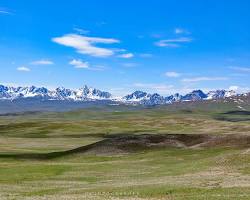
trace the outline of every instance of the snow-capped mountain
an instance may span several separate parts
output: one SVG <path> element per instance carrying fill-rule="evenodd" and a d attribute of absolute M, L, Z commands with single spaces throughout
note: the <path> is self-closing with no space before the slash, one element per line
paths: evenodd
<path fill-rule="evenodd" d="M 158 94 L 157 93 L 151 94 L 141 91 L 137 91 L 122 98 L 123 102 L 130 103 L 138 104 L 151 105 L 170 104 L 175 102 L 188 101 L 196 101 L 214 99 L 222 99 L 228 97 L 237 96 L 236 92 L 231 90 L 232 91 L 221 90 L 211 91 L 207 94 L 205 93 L 201 90 L 195 90 L 185 95 L 181 95 L 178 93 L 165 97 Z"/>
<path fill-rule="evenodd" d="M 76 99 L 81 100 L 86 100 L 90 99 L 95 100 L 93 99 L 97 100 L 100 99 L 98 100 L 107 99 L 111 99 L 111 95 L 112 96 L 109 92 L 106 92 L 90 87 L 89 88 L 86 84 L 84 87 L 79 89 L 73 92 L 77 93 L 75 94 L 76 98 Z"/>
<path fill-rule="evenodd" d="M 166 104 L 166 101 L 164 97 L 156 93 L 152 94 L 149 94 L 145 92 L 141 91 L 136 91 L 131 94 L 125 96 L 121 99 L 125 102 L 132 103 L 138 103 L 146 105 Z"/>
<path fill-rule="evenodd" d="M 236 92 L 232 90 L 228 91 L 224 90 L 215 90 L 217 91 L 212 91 L 208 92 L 207 97 L 207 99 L 218 99 L 228 97 L 235 96 L 236 94 Z"/>
<path fill-rule="evenodd" d="M 123 97 L 122 100 L 127 101 L 136 102 L 140 101 L 147 100 L 150 98 L 150 94 L 145 93 L 147 92 L 140 91 L 136 91 L 131 94 L 129 94 Z"/>
<path fill-rule="evenodd" d="M 2 85 L 0 85 L 0 99 L 7 99 L 11 100 L 23 98 L 39 98 L 43 100 L 69 100 L 73 101 L 94 100 L 102 100 L 109 99 L 111 98 L 111 94 L 97 89 L 86 86 L 76 90 L 67 89 L 63 87 L 59 87 L 54 90 L 50 90 L 44 87 L 37 87 L 33 86 L 29 87 L 10 87 Z"/>
<path fill-rule="evenodd" d="M 236 96 L 235 91 L 231 91 L 221 90 L 211 91 L 206 94 L 201 90 L 195 90 L 185 95 L 181 95 L 178 93 L 165 97 L 157 93 L 152 94 L 141 91 L 136 91 L 123 97 L 119 98 L 115 98 L 108 92 L 103 91 L 90 87 L 86 85 L 81 88 L 75 90 L 69 89 L 63 87 L 59 87 L 53 90 L 50 90 L 44 87 L 37 87 L 33 86 L 29 87 L 15 87 L 0 85 L 0 100 L 11 100 L 31 98 L 45 100 L 57 100 L 61 101 L 65 100 L 72 101 L 82 101 L 105 100 L 116 101 L 116 102 L 128 104 L 158 105 L 165 104 L 170 104 L 175 102 L 186 101 L 196 101 L 214 99 L 220 99 L 228 97 Z"/>
<path fill-rule="evenodd" d="M 45 88 L 44 87 L 40 88 L 36 88 L 35 86 L 27 87 L 10 87 L 2 85 L 0 85 L 0 98 L 5 99 L 12 99 L 24 97 L 30 97 L 41 96 L 45 97 L 48 93 L 48 90 Z"/>
<path fill-rule="evenodd" d="M 195 101 L 205 99 L 207 98 L 207 93 L 206 95 L 203 91 L 199 90 L 195 90 L 187 94 L 180 99 L 183 101 Z"/>
<path fill-rule="evenodd" d="M 166 96 L 166 101 L 170 102 L 169 103 L 181 101 L 183 96 L 178 93 L 176 93 L 176 94 L 168 96 L 167 98 Z"/>
<path fill-rule="evenodd" d="M 152 94 L 153 95 L 149 94 L 148 93 L 148 97 L 150 98 L 142 100 L 142 104 L 147 105 L 157 105 L 166 104 L 168 103 L 165 98 L 165 97 L 162 96 L 156 93 Z"/>

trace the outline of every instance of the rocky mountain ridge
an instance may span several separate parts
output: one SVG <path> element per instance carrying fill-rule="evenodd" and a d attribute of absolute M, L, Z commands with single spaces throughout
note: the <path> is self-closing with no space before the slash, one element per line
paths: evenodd
<path fill-rule="evenodd" d="M 130 104 L 158 105 L 165 104 L 170 104 L 174 102 L 187 101 L 195 101 L 217 99 L 222 99 L 228 97 L 236 96 L 237 95 L 235 91 L 219 90 L 212 91 L 205 93 L 201 90 L 195 90 L 189 93 L 182 95 L 178 93 L 165 97 L 157 93 L 150 94 L 143 91 L 136 91 L 123 97 L 119 98 L 114 97 L 111 93 L 99 90 L 95 88 L 89 87 L 85 85 L 81 88 L 75 90 L 69 89 L 63 87 L 59 87 L 53 90 L 48 89 L 44 87 L 37 87 L 33 86 L 27 87 L 14 87 L 10 86 L 0 85 L 0 100 L 12 100 L 30 98 L 45 100 L 50 100 L 73 101 L 84 101 L 107 100 Z"/>

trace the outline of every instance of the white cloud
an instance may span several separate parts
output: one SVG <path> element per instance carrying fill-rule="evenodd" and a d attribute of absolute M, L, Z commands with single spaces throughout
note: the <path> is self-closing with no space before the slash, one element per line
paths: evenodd
<path fill-rule="evenodd" d="M 4 8 L 1 8 L 0 6 L 0 14 L 5 14 L 9 15 L 12 14 L 8 9 Z"/>
<path fill-rule="evenodd" d="M 172 72 L 174 71 L 170 72 L 166 72 L 165 74 L 167 77 L 176 78 L 181 76 L 181 74 L 176 72 Z"/>
<path fill-rule="evenodd" d="M 124 58 L 130 58 L 134 57 L 134 54 L 130 53 L 126 53 L 128 54 L 122 54 L 117 57 Z"/>
<path fill-rule="evenodd" d="M 175 86 L 171 85 L 161 84 L 157 84 L 141 83 L 134 83 L 133 86 L 138 88 L 145 89 L 153 90 L 155 92 L 163 93 L 167 93 Z"/>
<path fill-rule="evenodd" d="M 0 14 L 12 14 L 10 12 L 2 10 L 0 10 Z"/>
<path fill-rule="evenodd" d="M 177 34 L 190 34 L 190 32 L 188 30 L 180 28 L 176 28 L 175 30 L 174 28 L 174 33 Z"/>
<path fill-rule="evenodd" d="M 158 84 L 151 83 L 134 83 L 132 86 L 141 90 L 145 90 L 151 93 L 155 93 L 156 92 L 160 94 L 165 96 L 169 95 L 173 95 L 174 94 L 179 93 L 183 95 L 188 93 L 194 90 L 197 90 L 197 87 L 191 87 L 187 86 L 181 87 L 175 87 L 174 85 L 170 85 L 162 83 Z M 214 90 L 219 88 L 198 88 L 205 92 L 208 92 Z M 131 85 L 130 88 L 131 90 Z M 137 89 L 132 89 L 135 90 Z"/>
<path fill-rule="evenodd" d="M 244 72 L 250 72 L 250 67 L 242 67 L 234 66 L 230 66 L 229 68 L 237 71 Z"/>
<path fill-rule="evenodd" d="M 250 92 L 250 88 L 245 86 L 231 86 L 227 89 L 229 90 L 233 90 L 240 94 Z"/>
<path fill-rule="evenodd" d="M 42 59 L 43 60 L 39 60 L 31 62 L 30 64 L 35 65 L 50 65 L 54 64 L 54 62 L 50 60 Z"/>
<path fill-rule="evenodd" d="M 156 46 L 163 47 L 176 48 L 180 47 L 180 45 L 175 43 L 167 43 L 163 40 L 160 41 L 155 43 Z"/>
<path fill-rule="evenodd" d="M 187 37 L 180 37 L 182 38 L 171 39 L 161 40 L 155 43 L 156 46 L 163 47 L 171 47 L 173 48 L 180 47 L 180 44 L 184 43 L 188 43 L 192 41 L 192 39 Z"/>
<path fill-rule="evenodd" d="M 195 87 L 189 87 L 188 84 L 184 84 L 186 85 L 182 87 L 176 87 L 173 85 L 169 85 L 162 83 L 163 84 L 145 83 L 135 83 L 129 86 L 130 90 L 132 87 L 134 91 L 137 88 L 141 90 L 144 90 L 151 93 L 156 93 L 154 92 L 160 93 L 160 94 L 165 96 L 170 95 L 172 95 L 176 93 L 180 93 L 180 94 L 184 95 L 190 92 L 195 90 L 200 89 L 204 92 L 207 92 L 216 90 L 219 88 L 215 88 Z M 237 90 L 237 92 L 242 93 L 249 91 L 250 91 L 250 88 L 244 87 L 238 87 Z M 230 88 L 235 90 L 235 86 L 234 86 Z"/>
<path fill-rule="evenodd" d="M 76 68 L 80 68 L 85 69 L 89 68 L 89 66 L 88 62 L 83 62 L 82 60 L 78 59 L 74 59 L 70 61 L 69 64 L 72 65 Z"/>
<path fill-rule="evenodd" d="M 192 78 L 188 78 L 182 79 L 182 82 L 193 82 L 208 81 L 217 81 L 228 80 L 228 78 L 226 77 L 196 77 Z"/>
<path fill-rule="evenodd" d="M 76 68 L 81 69 L 85 69 L 95 71 L 103 71 L 107 69 L 108 69 L 108 68 L 102 65 L 96 65 L 90 66 L 88 62 L 85 62 L 80 59 L 74 59 L 72 60 L 68 63 Z"/>
<path fill-rule="evenodd" d="M 116 39 L 110 38 L 90 37 L 86 37 L 81 35 L 75 34 L 68 34 L 61 37 L 52 38 L 52 41 L 56 42 L 56 43 L 76 49 L 77 52 L 81 54 L 86 54 L 91 56 L 100 57 L 106 57 L 111 56 L 114 54 L 114 50 L 102 47 L 98 47 L 94 45 L 99 43 L 102 44 L 110 44 L 119 43 L 120 41 Z"/>
<path fill-rule="evenodd" d="M 177 28 L 173 31 L 177 34 L 180 34 L 184 32 L 184 30 L 180 28 Z"/>
<path fill-rule="evenodd" d="M 230 85 L 229 90 L 234 90 L 235 91 L 239 89 L 239 86 L 231 86 Z"/>
<path fill-rule="evenodd" d="M 73 28 L 73 30 L 80 34 L 84 34 L 82 35 L 87 34 L 91 31 L 89 31 L 84 29 L 78 28 L 74 27 L 76 28 Z"/>
<path fill-rule="evenodd" d="M 31 70 L 27 67 L 23 66 L 19 67 L 16 69 L 19 71 L 29 72 Z"/>

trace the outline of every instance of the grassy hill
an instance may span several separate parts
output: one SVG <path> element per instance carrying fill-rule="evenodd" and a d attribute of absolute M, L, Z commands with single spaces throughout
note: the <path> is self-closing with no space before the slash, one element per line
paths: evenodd
<path fill-rule="evenodd" d="M 110 106 L 106 105 L 65 112 L 29 112 L 2 114 L 0 118 L 0 199 L 6 200 L 15 199 L 42 199 L 130 199 L 248 199 L 250 195 L 250 117 L 248 104 L 241 105 L 246 110 L 238 109 L 238 103 L 233 101 L 226 102 L 188 102 L 166 106 L 145 107 L 125 106 Z"/>

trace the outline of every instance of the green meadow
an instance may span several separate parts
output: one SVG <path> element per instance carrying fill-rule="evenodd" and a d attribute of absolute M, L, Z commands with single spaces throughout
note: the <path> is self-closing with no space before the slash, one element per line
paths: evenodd
<path fill-rule="evenodd" d="M 54 199 L 58 200 L 79 199 L 172 199 L 180 200 L 193 199 L 201 200 L 211 199 L 249 199 L 250 193 L 250 146 L 234 146 L 220 145 L 196 148 L 183 148 L 165 145 L 159 147 L 139 148 L 129 151 L 130 146 L 125 146 L 128 152 L 111 151 L 107 153 L 100 151 L 83 151 L 85 147 L 89 147 L 93 144 L 100 144 L 106 139 L 127 136 L 180 134 L 219 135 L 250 135 L 250 115 L 246 112 L 230 112 L 230 109 L 221 107 L 213 109 L 187 108 L 176 108 L 165 106 L 154 107 L 150 108 L 122 106 L 106 106 L 67 112 L 41 112 L 0 115 L 0 200 L 36 200 Z"/>

